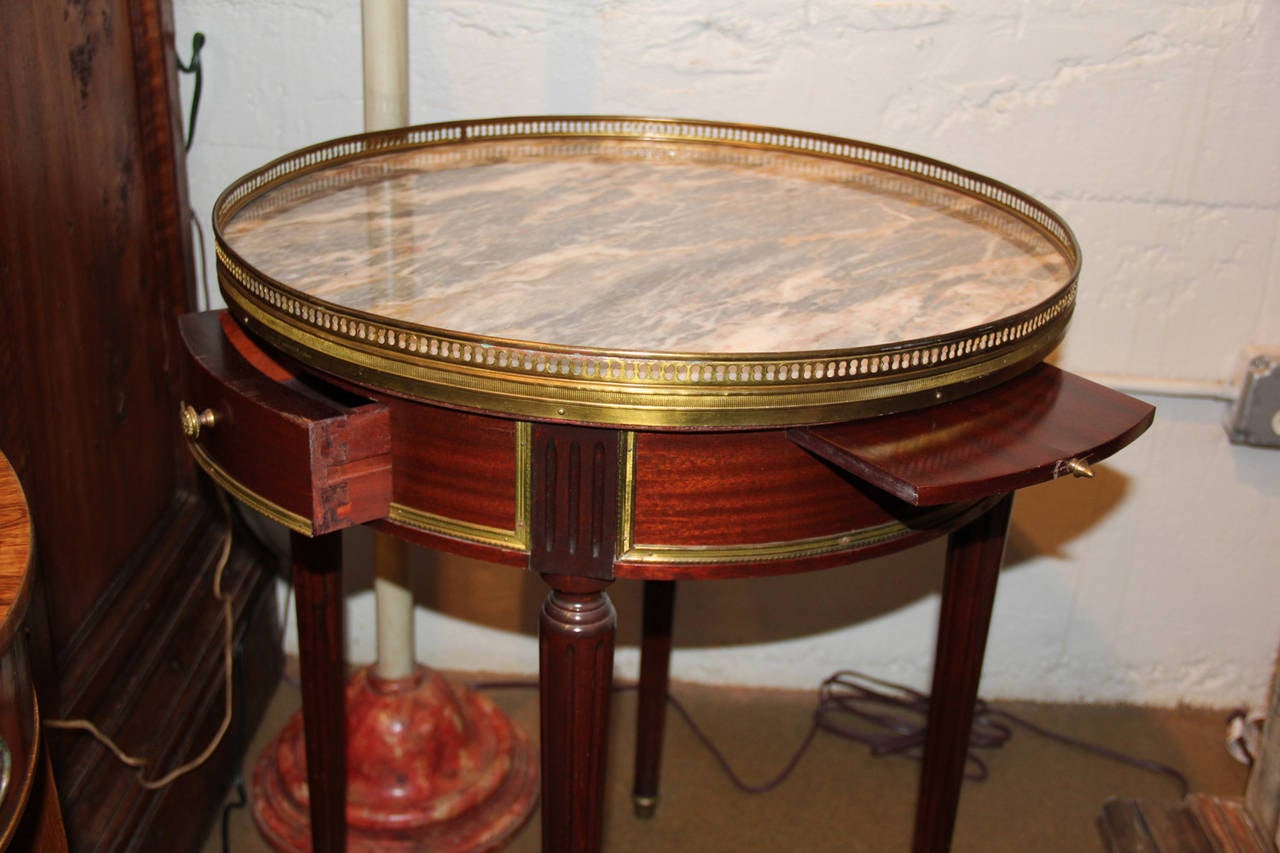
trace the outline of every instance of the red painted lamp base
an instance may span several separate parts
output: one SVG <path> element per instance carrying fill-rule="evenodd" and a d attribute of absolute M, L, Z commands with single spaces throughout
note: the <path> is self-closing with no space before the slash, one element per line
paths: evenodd
<path fill-rule="evenodd" d="M 527 738 L 488 698 L 451 684 L 432 670 L 421 668 L 414 677 L 402 681 L 384 682 L 367 669 L 354 674 L 346 688 L 348 747 L 347 813 L 349 851 L 477 851 L 495 849 L 527 820 L 537 795 L 537 764 Z M 297 713 L 263 752 L 254 771 L 252 806 L 257 826 L 273 847 L 283 852 L 311 850 L 302 713 Z"/>

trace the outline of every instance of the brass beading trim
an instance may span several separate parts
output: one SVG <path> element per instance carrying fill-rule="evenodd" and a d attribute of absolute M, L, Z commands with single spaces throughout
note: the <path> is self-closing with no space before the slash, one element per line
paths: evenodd
<path fill-rule="evenodd" d="M 862 142 L 780 129 L 683 120 L 571 116 L 477 120 L 398 129 L 325 142 L 279 159 L 233 184 L 216 202 L 214 212 L 218 277 L 224 293 L 241 318 L 256 321 L 272 342 L 302 360 L 333 373 L 436 402 L 521 417 L 655 428 L 779 426 L 836 421 L 925 405 L 942 399 L 947 385 L 976 382 L 1032 366 L 1061 339 L 1075 303 L 1080 254 L 1074 235 L 1059 217 L 1039 202 L 996 181 L 926 158 Z M 991 221 L 1000 226 L 999 210 L 1044 234 L 1068 261 L 1069 277 L 1058 291 L 1035 306 L 1004 319 L 946 335 L 879 346 L 809 352 L 720 354 L 612 351 L 491 338 L 385 319 L 310 297 L 257 272 L 225 244 L 222 229 L 240 208 L 288 181 L 335 164 L 404 149 L 550 138 L 581 141 L 601 139 L 715 144 L 731 160 L 735 151 L 779 151 L 813 157 L 818 173 L 824 161 L 871 166 L 884 175 L 862 178 L 871 181 L 900 176 L 974 197 L 992 208 Z"/>
<path fill-rule="evenodd" d="M 624 390 L 586 387 L 570 382 L 556 383 L 539 376 L 522 381 L 465 368 L 453 369 L 392 357 L 371 349 L 337 345 L 331 339 L 282 320 L 239 292 L 223 288 L 234 315 L 286 353 L 317 368 L 415 398 L 458 407 L 540 420 L 565 421 L 628 427 L 672 428 L 693 427 L 714 429 L 827 423 L 906 410 L 939 402 L 985 388 L 1041 361 L 1061 341 L 1070 314 L 1065 308 L 1054 315 L 1037 337 L 989 352 L 984 359 L 959 361 L 948 371 L 904 373 L 891 380 L 839 380 L 825 385 L 812 383 L 791 387 L 702 389 L 692 390 L 654 386 Z M 973 348 L 955 343 L 937 348 L 947 358 L 958 349 L 968 352 Z"/>

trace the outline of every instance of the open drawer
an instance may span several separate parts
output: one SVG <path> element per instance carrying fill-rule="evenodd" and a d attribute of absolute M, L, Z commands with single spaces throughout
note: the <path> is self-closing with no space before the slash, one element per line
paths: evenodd
<path fill-rule="evenodd" d="M 295 531 L 312 537 L 387 516 L 391 493 L 390 419 L 386 406 L 356 396 L 290 370 L 265 351 L 223 311 L 186 314 L 178 320 L 189 362 L 183 394 L 182 423 L 194 459 L 216 482 L 246 504 Z"/>

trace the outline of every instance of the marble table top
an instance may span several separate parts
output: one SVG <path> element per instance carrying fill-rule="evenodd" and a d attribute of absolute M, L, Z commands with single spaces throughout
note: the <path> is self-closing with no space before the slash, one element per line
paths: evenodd
<path fill-rule="evenodd" d="M 742 149 L 708 144 L 597 139 L 485 141 L 395 152 L 322 168 L 274 189 L 238 211 L 221 229 L 226 245 L 261 273 L 298 291 L 341 307 L 436 329 L 571 347 L 718 354 L 809 351 L 881 345 L 961 331 L 1012 315 L 1047 300 L 1071 279 L 1071 263 L 1054 243 L 1021 219 L 968 194 L 887 170 L 782 151 Z"/>

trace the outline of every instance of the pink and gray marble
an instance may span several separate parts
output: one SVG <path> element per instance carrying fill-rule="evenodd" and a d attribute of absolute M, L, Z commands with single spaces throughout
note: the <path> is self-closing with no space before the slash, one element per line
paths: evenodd
<path fill-rule="evenodd" d="M 226 243 L 255 269 L 297 290 L 342 307 L 445 330 L 574 347 L 700 353 L 789 352 L 880 345 L 957 331 L 1011 315 L 1051 296 L 1069 280 L 1070 264 L 1048 239 L 1013 216 L 963 194 L 884 171 L 791 154 L 692 144 L 577 140 L 485 143 L 388 154 L 314 173 L 279 187 L 240 211 L 223 229 Z"/>

